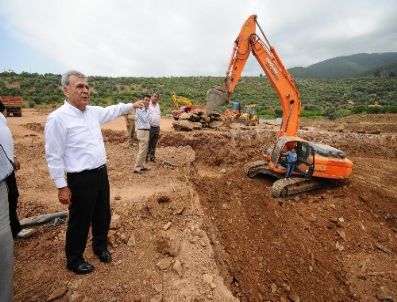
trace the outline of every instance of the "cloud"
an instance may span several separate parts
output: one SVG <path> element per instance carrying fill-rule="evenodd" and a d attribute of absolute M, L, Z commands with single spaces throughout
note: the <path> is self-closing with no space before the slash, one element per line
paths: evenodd
<path fill-rule="evenodd" d="M 397 51 L 397 23 L 393 20 L 397 14 L 397 2 L 393 0 L 352 0 L 348 1 L 302 0 L 266 1 L 208 0 L 198 1 L 166 0 L 162 1 L 96 0 L 37 0 L 33 1 L 15 0 L 0 0 L 1 17 L 4 21 L 3 29 L 10 35 L 57 63 L 64 70 L 47 70 L 47 72 L 60 73 L 68 69 L 77 69 L 89 75 L 134 76 L 161 76 L 224 75 L 235 39 L 248 15 L 257 14 L 259 23 L 287 67 L 306 66 L 331 57 L 362 52 L 376 52 Z M 250 59 L 243 74 L 252 75 L 263 73 L 255 60 Z"/>

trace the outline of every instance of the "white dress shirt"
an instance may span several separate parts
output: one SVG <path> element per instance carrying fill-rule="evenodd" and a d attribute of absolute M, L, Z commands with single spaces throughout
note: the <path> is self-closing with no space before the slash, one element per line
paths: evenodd
<path fill-rule="evenodd" d="M 136 112 L 135 117 L 136 129 L 139 130 L 150 130 L 151 125 L 150 124 L 150 120 L 149 112 L 147 108 L 142 108 L 144 109 L 137 109 Z"/>
<path fill-rule="evenodd" d="M 100 125 L 109 122 L 126 113 L 132 109 L 132 103 L 113 105 L 104 108 L 97 106 L 87 106 L 83 112 L 65 101 L 63 105 L 48 116 L 45 128 L 45 151 L 51 179 L 53 179 L 57 188 L 61 188 L 67 186 L 65 178 L 65 172 L 79 172 L 86 170 L 97 168 L 106 163 L 106 154 Z"/>
<path fill-rule="evenodd" d="M 2 113 L 0 113 L 0 143 L 3 147 L 8 157 L 13 161 L 14 159 L 14 148 L 12 135 L 7 123 L 6 119 Z"/>
<path fill-rule="evenodd" d="M 7 120 L 1 112 L 0 114 L 0 146 L 1 144 L 0 151 L 0 181 L 6 177 L 11 174 L 14 169 L 10 161 L 14 162 L 14 148 L 12 136 L 11 132 L 7 124 Z"/>
<path fill-rule="evenodd" d="M 156 103 L 156 105 L 152 105 L 151 101 L 148 108 L 149 112 L 149 117 L 150 125 L 153 127 L 160 127 L 161 115 L 161 113 L 159 103 Z"/>

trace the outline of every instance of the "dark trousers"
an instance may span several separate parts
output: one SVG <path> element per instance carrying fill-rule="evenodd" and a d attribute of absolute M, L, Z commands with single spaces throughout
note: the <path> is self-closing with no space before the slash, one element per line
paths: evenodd
<path fill-rule="evenodd" d="M 16 238 L 17 234 L 21 231 L 22 228 L 19 221 L 17 214 L 17 205 L 19 194 L 19 193 L 16 180 L 15 172 L 13 171 L 6 179 L 8 190 L 9 211 L 9 215 L 11 230 L 13 238 Z"/>
<path fill-rule="evenodd" d="M 160 127 L 151 127 L 150 130 L 150 134 L 148 150 L 147 158 L 150 159 L 155 159 L 155 152 L 157 144 L 159 137 L 160 131 Z"/>
<path fill-rule="evenodd" d="M 71 204 L 69 207 L 69 217 L 66 235 L 66 244 L 65 248 L 68 267 L 76 267 L 84 261 L 83 254 L 86 247 L 87 240 L 90 224 L 92 227 L 92 246 L 95 254 L 107 249 L 108 241 L 107 237 L 110 224 L 110 197 L 108 176 L 106 166 L 102 166 L 104 167 L 91 170 L 87 170 L 77 173 L 67 173 L 68 186 L 72 193 Z"/>
<path fill-rule="evenodd" d="M 295 163 L 287 163 L 287 167 L 286 171 L 285 178 L 290 178 L 290 176 L 291 176 L 295 166 Z"/>

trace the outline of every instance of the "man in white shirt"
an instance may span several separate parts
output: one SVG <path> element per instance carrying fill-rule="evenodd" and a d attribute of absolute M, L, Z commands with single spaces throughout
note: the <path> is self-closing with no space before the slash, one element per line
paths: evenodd
<path fill-rule="evenodd" d="M 17 213 L 18 202 L 19 192 L 16 179 L 15 171 L 20 169 L 20 163 L 14 154 L 14 146 L 12 137 L 10 129 L 8 127 L 7 122 L 5 118 L 7 115 L 7 111 L 3 103 L 0 100 L 0 111 L 1 115 L 0 124 L 3 124 L 5 127 L 4 131 L 8 131 L 8 135 L 11 139 L 11 145 L 5 145 L 5 151 L 12 164 L 14 168 L 12 173 L 6 178 L 6 181 L 8 189 L 8 196 L 9 210 L 10 222 L 11 230 L 13 238 L 28 238 L 34 233 L 34 229 L 22 229 L 19 220 Z"/>
<path fill-rule="evenodd" d="M 141 174 L 148 170 L 146 163 L 150 131 L 150 126 L 149 113 L 148 109 L 150 100 L 150 95 L 144 95 L 143 100 L 144 107 L 136 110 L 136 128 L 137 137 L 139 144 L 139 146 L 135 162 L 134 173 L 138 173 Z"/>
<path fill-rule="evenodd" d="M 161 113 L 159 103 L 158 104 L 159 95 L 157 92 L 153 92 L 151 96 L 149 107 L 149 111 L 150 129 L 150 133 L 149 144 L 148 149 L 147 160 L 154 162 L 156 161 L 155 153 L 158 139 L 159 139 L 160 129 Z"/>
<path fill-rule="evenodd" d="M 0 113 L 0 273 L 0 301 L 12 302 L 13 298 L 13 255 L 14 247 L 10 224 L 9 214 L 8 191 L 6 183 L 6 179 L 14 170 L 12 161 L 9 154 L 13 148 L 13 142 L 11 133 L 6 123 L 5 117 Z"/>
<path fill-rule="evenodd" d="M 78 274 L 91 273 L 95 268 L 82 257 L 86 246 L 90 224 L 92 228 L 92 245 L 94 252 L 99 258 L 101 262 L 110 262 L 112 258 L 108 250 L 108 240 L 107 236 L 110 224 L 110 201 L 109 184 L 106 165 L 106 154 L 100 125 L 113 120 L 134 108 L 140 108 L 144 105 L 140 102 L 125 104 L 112 105 L 105 108 L 97 106 L 90 106 L 90 89 L 86 76 L 76 71 L 69 71 L 62 76 L 61 83 L 66 99 L 63 105 L 48 116 L 45 128 L 45 149 L 50 175 L 53 180 L 58 191 L 59 202 L 69 205 L 69 216 L 65 247 L 68 269 Z"/>

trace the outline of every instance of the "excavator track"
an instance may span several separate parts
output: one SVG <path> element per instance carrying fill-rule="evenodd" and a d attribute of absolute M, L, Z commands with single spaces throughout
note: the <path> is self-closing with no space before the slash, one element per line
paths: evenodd
<path fill-rule="evenodd" d="M 262 172 L 268 168 L 268 161 L 264 160 L 260 160 L 260 161 L 251 162 L 244 165 L 243 170 L 246 175 L 251 178 L 255 177 L 258 174 Z"/>
<path fill-rule="evenodd" d="M 286 197 L 297 194 L 312 190 L 321 187 L 324 183 L 320 180 L 302 178 L 298 177 L 293 178 L 285 179 L 280 179 L 274 182 L 271 189 L 273 197 Z"/>

